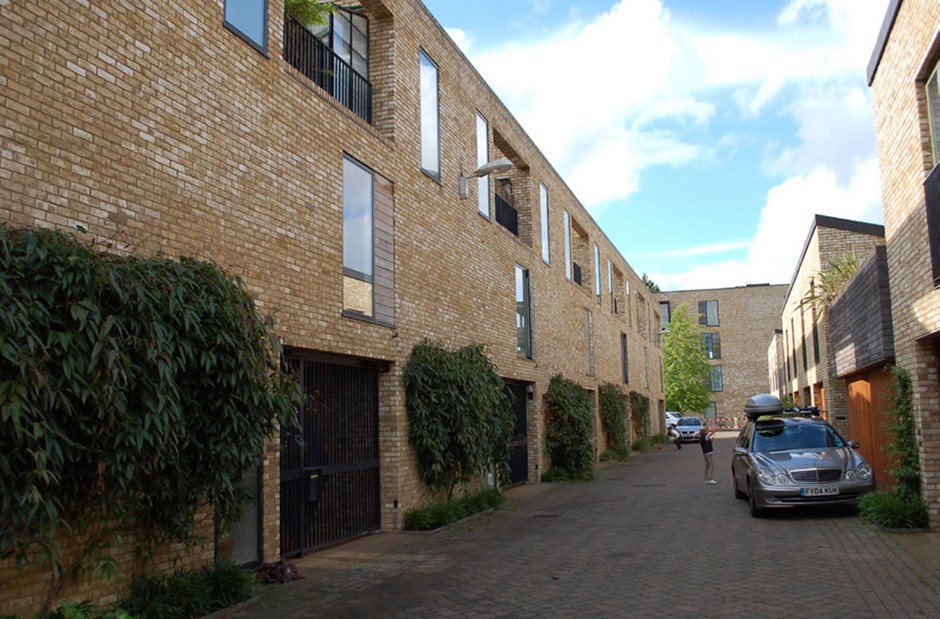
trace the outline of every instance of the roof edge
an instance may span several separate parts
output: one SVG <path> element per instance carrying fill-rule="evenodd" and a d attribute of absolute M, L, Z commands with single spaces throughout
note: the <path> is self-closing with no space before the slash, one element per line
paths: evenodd
<path fill-rule="evenodd" d="M 891 33 L 903 0 L 891 0 L 887 10 L 866 71 L 867 81 L 867 85 L 871 87 L 878 69 L 887 44 L 888 39 Z"/>

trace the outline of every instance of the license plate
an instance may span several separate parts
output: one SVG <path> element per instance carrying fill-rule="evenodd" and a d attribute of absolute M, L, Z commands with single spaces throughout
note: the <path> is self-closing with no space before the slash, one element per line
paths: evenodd
<path fill-rule="evenodd" d="M 801 488 L 800 492 L 801 496 L 817 496 L 838 495 L 840 490 L 836 487 L 815 487 L 811 488 Z"/>

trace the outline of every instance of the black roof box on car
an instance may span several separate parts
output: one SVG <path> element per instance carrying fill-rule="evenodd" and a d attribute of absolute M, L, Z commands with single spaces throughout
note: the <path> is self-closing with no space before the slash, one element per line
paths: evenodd
<path fill-rule="evenodd" d="M 745 413 L 748 419 L 753 421 L 762 415 L 782 413 L 784 407 L 778 398 L 770 394 L 758 394 L 749 398 L 745 406 Z"/>

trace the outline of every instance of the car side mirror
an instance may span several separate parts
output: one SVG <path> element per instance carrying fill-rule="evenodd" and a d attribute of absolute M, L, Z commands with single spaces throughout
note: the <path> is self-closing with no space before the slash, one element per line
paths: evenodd
<path fill-rule="evenodd" d="M 859 441 L 855 440 L 850 440 L 848 443 L 849 447 L 853 449 L 858 449 L 861 445 Z"/>

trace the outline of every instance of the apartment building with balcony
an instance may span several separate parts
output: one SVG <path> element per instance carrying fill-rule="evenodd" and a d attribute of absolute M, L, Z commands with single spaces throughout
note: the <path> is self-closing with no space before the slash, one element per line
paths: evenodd
<path fill-rule="evenodd" d="M 848 431 L 845 381 L 836 379 L 831 369 L 826 308 L 809 300 L 817 292 L 820 275 L 829 272 L 833 266 L 851 255 L 863 262 L 877 246 L 884 245 L 884 226 L 821 215 L 816 215 L 813 220 L 790 284 L 786 291 L 779 319 L 783 342 L 783 381 L 780 390 L 781 397 L 789 396 L 796 405 L 820 407 L 831 423 L 841 431 Z"/>
<path fill-rule="evenodd" d="M 690 317 L 697 317 L 702 330 L 702 345 L 711 366 L 709 384 L 711 399 L 709 407 L 702 413 L 706 419 L 714 419 L 722 425 L 734 428 L 740 424 L 747 399 L 756 394 L 768 392 L 766 344 L 768 337 L 778 324 L 780 310 L 786 290 L 786 285 L 755 284 L 737 287 L 666 292 L 658 294 L 662 329 L 667 329 L 671 310 L 686 303 Z"/>
<path fill-rule="evenodd" d="M 868 66 L 867 75 L 872 94 L 881 177 L 896 365 L 909 371 L 912 379 L 913 407 L 922 471 L 922 489 L 929 508 L 932 527 L 940 521 L 940 349 L 940 164 L 940 4 L 932 0 L 891 0 Z"/>
<path fill-rule="evenodd" d="M 65 6 L 54 3 L 0 2 L 2 131 L 0 135 L 0 218 L 6 225 L 88 230 L 85 239 L 108 239 L 118 251 L 209 259 L 242 278 L 261 311 L 276 318 L 278 335 L 310 401 L 301 414 L 307 449 L 268 449 L 263 464 L 244 481 L 255 498 L 233 536 L 232 558 L 247 563 L 293 556 L 362 533 L 400 528 L 405 510 L 428 501 L 410 449 L 402 372 L 410 350 L 426 337 L 452 347 L 482 343 L 516 397 L 517 437 L 511 461 L 513 482 L 537 483 L 549 464 L 544 449 L 543 393 L 555 373 L 577 381 L 596 400 L 599 385 L 609 382 L 650 399 L 653 420 L 663 409 L 658 307 L 638 276 L 527 134 L 419 0 L 344 1 L 324 27 L 306 27 L 285 14 L 278 0 L 198 0 L 156 1 L 98 0 Z M 26 612 L 44 583 L 6 563 L 0 565 L 0 611 Z M 83 589 L 82 598 L 106 600 L 108 587 Z M 211 545 L 180 561 L 203 562 L 213 554 Z M 132 558 L 120 557 L 125 574 Z"/>

